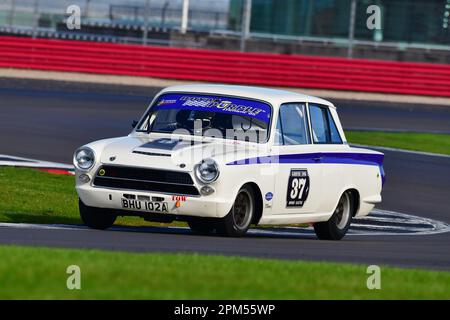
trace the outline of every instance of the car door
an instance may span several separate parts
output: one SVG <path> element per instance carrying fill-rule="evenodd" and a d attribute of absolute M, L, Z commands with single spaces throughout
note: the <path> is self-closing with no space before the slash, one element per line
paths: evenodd
<path fill-rule="evenodd" d="M 309 122 L 306 103 L 288 103 L 280 106 L 277 122 L 274 145 L 272 154 L 276 157 L 279 164 L 275 176 L 275 185 L 273 214 L 302 213 L 312 213 L 317 211 L 321 196 L 322 182 L 322 172 L 320 164 L 319 154 L 315 151 L 311 141 L 309 126 Z"/>
<path fill-rule="evenodd" d="M 317 104 L 310 104 L 308 106 L 310 118 L 312 141 L 315 150 L 319 153 L 319 157 L 323 176 L 323 181 L 322 198 L 320 202 L 318 210 L 321 212 L 328 212 L 333 210 L 340 196 L 341 189 L 346 178 L 348 166 L 344 163 L 345 157 L 342 157 L 342 153 L 348 152 L 348 145 L 344 143 L 344 139 L 342 138 L 336 123 L 339 119 L 334 120 L 333 113 L 330 107 Z M 334 111 L 334 116 L 337 117 L 337 115 Z"/>

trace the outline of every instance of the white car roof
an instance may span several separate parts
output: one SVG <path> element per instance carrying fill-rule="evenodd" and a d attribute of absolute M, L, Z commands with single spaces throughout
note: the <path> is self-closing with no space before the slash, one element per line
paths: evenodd
<path fill-rule="evenodd" d="M 194 84 L 190 85 L 180 85 L 164 88 L 161 93 L 170 92 L 198 93 L 209 94 L 215 94 L 235 96 L 260 100 L 268 102 L 275 108 L 284 103 L 295 102 L 304 102 L 321 104 L 334 108 L 334 105 L 329 101 L 316 97 L 302 94 L 285 90 L 272 89 L 268 88 L 248 86 L 224 85 L 200 84 Z"/>

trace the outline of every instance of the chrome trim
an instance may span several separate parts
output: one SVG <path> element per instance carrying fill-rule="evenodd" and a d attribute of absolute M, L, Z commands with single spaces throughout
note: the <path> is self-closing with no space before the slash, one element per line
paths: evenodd
<path fill-rule="evenodd" d="M 171 157 L 171 154 L 158 153 L 152 152 L 148 152 L 140 151 L 134 150 L 136 151 L 132 151 L 132 153 L 137 154 L 149 156 L 160 156 Z"/>

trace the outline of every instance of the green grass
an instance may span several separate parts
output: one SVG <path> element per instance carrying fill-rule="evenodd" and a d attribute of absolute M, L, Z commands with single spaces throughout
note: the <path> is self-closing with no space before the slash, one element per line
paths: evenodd
<path fill-rule="evenodd" d="M 380 146 L 410 150 L 444 154 L 450 155 L 450 134 L 413 133 L 396 133 L 373 131 L 368 132 L 358 131 L 346 131 L 346 137 L 350 143 L 354 143 L 368 145 Z"/>
<path fill-rule="evenodd" d="M 74 177 L 70 176 L 50 174 L 31 169 L 24 169 L 4 167 L 0 169 L 0 220 L 8 222 L 53 223 L 80 223 L 76 193 L 74 187 Z"/>
<path fill-rule="evenodd" d="M 192 254 L 153 254 L 110 252 L 87 250 L 32 248 L 8 246 L 0 246 L 0 255 L 2 259 L 0 266 L 0 298 L 47 299 L 109 299 L 113 298 L 134 299 L 450 299 L 450 273 L 385 267 L 381 267 L 381 290 L 368 290 L 366 286 L 367 277 L 366 266 L 345 264 L 283 261 L 233 257 L 211 256 Z M 67 275 L 66 268 L 70 265 L 78 265 L 81 269 L 81 290 L 67 290 L 66 285 Z"/>
<path fill-rule="evenodd" d="M 81 224 L 78 209 L 78 200 L 75 189 L 75 181 L 73 176 L 59 175 L 51 174 L 32 169 L 4 167 L 0 167 L 0 221 L 5 222 L 30 223 L 71 224 Z M 136 217 L 119 217 L 116 224 L 125 225 L 153 225 L 162 226 L 166 224 L 158 223 L 151 223 Z"/>

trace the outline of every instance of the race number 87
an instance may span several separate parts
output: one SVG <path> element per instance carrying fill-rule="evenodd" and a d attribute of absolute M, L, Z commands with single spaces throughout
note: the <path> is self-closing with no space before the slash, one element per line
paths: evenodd
<path fill-rule="evenodd" d="M 309 178 L 307 170 L 291 170 L 290 175 L 288 181 L 287 198 L 286 207 L 302 207 L 307 198 L 309 191 Z"/>

